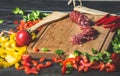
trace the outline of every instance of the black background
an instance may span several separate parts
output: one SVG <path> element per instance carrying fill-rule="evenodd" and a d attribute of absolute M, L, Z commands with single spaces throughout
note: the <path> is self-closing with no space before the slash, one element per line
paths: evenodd
<path fill-rule="evenodd" d="M 69 7 L 67 4 L 67 0 L 0 0 L 0 16 L 8 16 L 6 15 L 11 14 L 12 9 L 15 9 L 13 8 L 18 7 L 29 12 L 34 9 L 35 10 L 39 10 L 49 12 L 58 10 L 56 11 L 71 11 L 73 8 L 72 3 Z M 113 73 L 100 72 L 96 70 L 92 70 L 87 72 L 88 73 L 78 73 L 77 71 L 73 71 L 72 74 L 68 75 L 62 75 L 61 72 L 60 66 L 58 66 L 54 64 L 52 67 L 45 69 L 41 70 L 39 75 L 27 75 L 23 72 L 25 71 L 18 71 L 13 68 L 15 67 L 7 68 L 9 69 L 4 69 L 0 68 L 0 76 L 118 76 L 120 75 L 120 71 L 112 72 Z M 120 1 L 83 1 L 83 5 L 87 7 L 92 8 L 103 11 L 114 13 L 119 13 L 120 11 Z"/>

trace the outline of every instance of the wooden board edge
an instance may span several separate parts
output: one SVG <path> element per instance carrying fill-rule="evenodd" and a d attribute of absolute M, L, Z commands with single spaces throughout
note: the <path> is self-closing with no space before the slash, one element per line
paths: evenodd
<path fill-rule="evenodd" d="M 113 38 L 115 34 L 115 32 L 110 32 L 108 35 L 107 39 L 106 39 L 102 48 L 100 51 L 102 53 L 107 50 L 108 50 L 108 49 Z"/>
<path fill-rule="evenodd" d="M 37 35 L 36 38 L 38 38 L 38 39 L 36 39 L 28 45 L 27 50 L 29 52 L 32 50 L 34 49 L 32 49 L 35 44 L 35 43 L 33 42 L 37 42 L 37 41 L 44 31 L 45 31 L 45 29 L 49 26 L 43 26 L 42 28 Z"/>

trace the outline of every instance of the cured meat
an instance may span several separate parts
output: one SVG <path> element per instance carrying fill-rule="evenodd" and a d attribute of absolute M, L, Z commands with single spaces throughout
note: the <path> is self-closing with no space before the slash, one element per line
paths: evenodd
<path fill-rule="evenodd" d="M 98 33 L 97 30 L 96 30 L 90 26 L 90 22 L 89 18 L 85 15 L 77 11 L 72 11 L 69 16 L 72 21 L 79 25 L 82 30 L 82 32 L 73 36 L 71 40 L 72 43 L 75 44 L 81 44 L 88 41 L 93 40 L 97 37 Z"/>
<path fill-rule="evenodd" d="M 82 28 L 84 26 L 85 27 L 86 26 L 90 26 L 90 22 L 87 16 L 81 13 L 76 11 L 72 11 L 69 15 L 70 19 L 77 24 Z"/>
<path fill-rule="evenodd" d="M 77 34 L 72 37 L 71 42 L 74 44 L 81 44 L 91 40 L 94 40 L 97 36 L 98 33 L 96 29 L 95 31 L 95 29 L 90 27 L 88 27 L 84 28 L 84 29 L 81 33 Z"/>

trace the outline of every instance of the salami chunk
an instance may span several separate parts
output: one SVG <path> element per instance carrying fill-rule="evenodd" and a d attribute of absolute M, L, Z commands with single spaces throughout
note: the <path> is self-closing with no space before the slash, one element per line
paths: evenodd
<path fill-rule="evenodd" d="M 81 27 L 84 26 L 90 26 L 90 22 L 87 16 L 81 13 L 76 11 L 72 11 L 69 15 L 70 19 Z"/>

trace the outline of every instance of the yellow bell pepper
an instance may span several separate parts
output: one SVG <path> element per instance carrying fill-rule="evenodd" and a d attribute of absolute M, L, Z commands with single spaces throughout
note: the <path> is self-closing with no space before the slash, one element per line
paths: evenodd
<path fill-rule="evenodd" d="M 8 36 L 10 37 L 0 37 L 0 67 L 8 68 L 9 67 L 15 65 L 16 68 L 17 66 L 17 64 L 21 59 L 22 54 L 26 53 L 26 46 L 22 47 L 18 47 L 16 46 L 15 37 L 15 33 L 12 34 Z"/>

